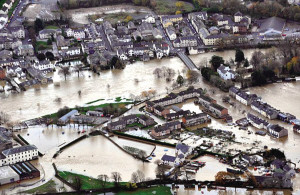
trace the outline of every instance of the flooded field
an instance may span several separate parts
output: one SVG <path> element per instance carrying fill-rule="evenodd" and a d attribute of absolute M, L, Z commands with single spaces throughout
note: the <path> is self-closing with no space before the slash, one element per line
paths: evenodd
<path fill-rule="evenodd" d="M 174 149 L 167 148 L 158 146 L 155 151 L 156 157 L 153 158 L 150 163 L 144 163 L 141 161 L 134 158 L 130 155 L 122 151 L 116 146 L 112 144 L 109 140 L 102 136 L 96 136 L 85 139 L 78 143 L 68 148 L 59 155 L 54 161 L 59 169 L 67 171 L 72 171 L 77 173 L 84 174 L 94 177 L 96 177 L 101 174 L 106 174 L 110 176 L 112 172 L 116 171 L 121 173 L 122 179 L 124 181 L 130 181 L 132 173 L 138 170 L 144 171 L 146 178 L 155 178 L 155 169 L 156 167 L 155 160 L 159 159 L 165 154 L 174 155 Z M 138 144 L 138 148 L 146 150 L 148 146 L 145 144 Z M 127 142 L 127 140 L 123 141 L 122 140 L 119 142 Z"/>
<path fill-rule="evenodd" d="M 63 145 L 83 135 L 82 133 L 78 133 L 78 131 L 87 130 L 87 129 L 86 125 L 85 127 L 79 126 L 81 127 L 75 127 L 72 125 L 64 127 L 49 126 L 48 128 L 44 126 L 35 126 L 31 127 L 28 129 L 20 131 L 20 135 L 30 143 L 36 145 L 41 153 L 44 153 L 49 150 Z"/>

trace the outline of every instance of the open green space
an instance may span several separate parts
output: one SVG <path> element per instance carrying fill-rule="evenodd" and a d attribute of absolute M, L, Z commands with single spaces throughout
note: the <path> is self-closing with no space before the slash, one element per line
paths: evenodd
<path fill-rule="evenodd" d="M 157 0 L 156 2 L 157 4 L 154 9 L 157 14 L 175 14 L 175 13 L 178 9 L 175 4 L 176 4 L 177 1 L 173 0 Z M 194 6 L 190 3 L 185 2 L 181 1 L 183 4 L 183 8 L 182 6 L 181 10 L 186 12 L 190 12 L 194 10 Z"/>
<path fill-rule="evenodd" d="M 74 173 L 65 171 L 58 171 L 58 175 L 64 179 L 72 184 L 74 184 L 73 182 L 76 177 L 80 179 L 81 183 L 81 189 L 84 190 L 97 189 L 101 189 L 102 187 L 102 186 L 99 180 L 94 178 L 89 177 L 87 176 Z M 107 182 L 105 186 L 105 188 L 109 188 L 114 187 L 114 183 L 112 182 Z M 126 182 L 122 182 L 119 184 L 124 185 L 126 184 Z"/>
<path fill-rule="evenodd" d="M 170 187 L 164 186 L 156 186 L 152 187 L 144 189 L 139 189 L 134 191 L 130 191 L 118 192 L 117 195 L 155 195 L 153 194 L 160 195 L 170 195 L 172 194 L 171 191 Z"/>
<path fill-rule="evenodd" d="M 44 29 L 59 29 L 59 27 L 57 26 L 51 25 L 46 26 Z"/>
<path fill-rule="evenodd" d="M 46 183 L 38 187 L 25 191 L 24 192 L 24 193 L 29 194 L 37 194 L 50 193 L 54 193 L 58 192 L 56 190 L 56 183 L 52 180 L 51 180 Z"/>
<path fill-rule="evenodd" d="M 99 99 L 92 101 L 87 103 L 87 104 L 91 104 L 96 103 L 96 102 L 106 100 L 104 99 Z"/>
<path fill-rule="evenodd" d="M 40 51 L 38 50 L 51 49 L 52 47 L 52 45 L 48 45 L 47 42 L 43 41 L 37 41 L 36 44 L 36 48 L 35 46 L 36 50 Z"/>

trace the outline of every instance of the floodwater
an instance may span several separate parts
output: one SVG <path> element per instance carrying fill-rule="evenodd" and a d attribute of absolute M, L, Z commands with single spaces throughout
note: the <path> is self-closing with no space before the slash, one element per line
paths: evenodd
<path fill-rule="evenodd" d="M 174 58 L 168 58 L 160 60 L 152 60 L 148 62 L 136 62 L 128 66 L 123 70 L 109 70 L 101 72 L 100 76 L 89 72 L 82 72 L 78 79 L 76 72 L 65 81 L 63 77 L 55 72 L 52 76 L 54 80 L 54 83 L 60 82 L 60 87 L 55 86 L 55 84 L 51 84 L 44 86 L 39 90 L 32 88 L 24 92 L 17 94 L 12 94 L 8 92 L 0 94 L 0 110 L 6 112 L 11 116 L 12 120 L 25 120 L 35 118 L 47 114 L 55 112 L 60 108 L 64 106 L 74 107 L 76 105 L 82 105 L 85 103 L 101 98 L 114 98 L 119 96 L 140 95 L 142 91 L 153 89 L 155 89 L 158 94 L 167 93 L 166 86 L 169 90 L 171 88 L 172 82 L 166 82 L 165 78 L 157 79 L 153 73 L 156 68 L 168 67 L 174 69 L 176 74 L 177 73 L 183 74 L 182 70 L 188 70 L 178 57 Z M 191 56 L 196 65 L 205 60 L 209 61 L 212 55 L 221 55 L 226 61 L 231 57 L 233 58 L 235 54 L 233 50 L 230 50 L 225 52 L 219 52 L 207 53 Z M 245 56 L 249 58 L 254 51 L 254 49 L 245 50 Z M 58 97 L 62 99 L 61 103 L 53 102 Z M 78 96 L 78 91 L 81 90 L 81 96 Z M 200 87 L 205 87 L 202 82 Z M 177 79 L 175 74 L 174 81 Z M 137 83 L 135 79 L 139 79 Z M 107 85 L 111 85 L 108 89 Z"/>
<path fill-rule="evenodd" d="M 150 163 L 144 163 L 141 161 L 134 158 L 130 155 L 122 151 L 116 146 L 106 138 L 102 136 L 96 136 L 85 139 L 63 151 L 54 161 L 56 164 L 59 170 L 70 171 L 86 175 L 97 178 L 96 177 L 101 174 L 106 174 L 110 176 L 112 172 L 117 172 L 121 173 L 122 179 L 124 181 L 131 181 L 131 174 L 136 171 L 139 170 L 143 171 L 147 179 L 148 178 L 155 178 L 155 170 L 156 166 L 155 161 L 161 158 L 164 154 L 175 155 L 175 149 L 158 146 L 155 151 L 156 157 L 153 157 Z M 145 144 L 139 144 L 138 149 L 146 150 L 150 147 Z M 126 143 L 128 140 L 121 140 L 116 142 L 121 142 Z M 114 140 L 119 139 L 115 137 Z"/>
<path fill-rule="evenodd" d="M 171 88 L 172 82 L 167 83 L 164 78 L 158 80 L 153 74 L 154 69 L 163 66 L 169 67 L 174 69 L 176 73 L 186 69 L 183 63 L 177 58 L 169 58 L 161 60 L 153 60 L 149 62 L 137 62 L 128 66 L 123 70 L 110 70 L 101 72 L 100 76 L 94 74 L 89 72 L 83 72 L 79 79 L 75 73 L 65 81 L 62 77 L 54 73 L 53 77 L 55 82 L 60 82 L 60 87 L 57 87 L 52 84 L 43 87 L 39 90 L 31 89 L 25 92 L 18 94 L 5 93 L 0 94 L 0 110 L 9 113 L 13 120 L 24 120 L 55 112 L 60 108 L 66 105 L 70 107 L 77 105 L 82 105 L 87 102 L 102 98 L 128 97 L 132 94 L 136 95 L 140 95 L 142 91 L 153 89 L 157 90 L 157 94 L 164 94 L 167 92 L 166 87 Z M 124 181 L 130 180 L 132 172 L 140 169 L 144 171 L 146 176 L 152 178 L 156 175 L 154 171 L 156 166 L 153 162 L 166 153 L 174 156 L 174 150 L 164 151 L 165 147 L 158 147 L 155 152 L 156 156 L 151 163 L 143 163 L 135 159 L 122 151 L 105 138 L 101 136 L 98 136 L 85 139 L 69 148 L 59 155 L 55 161 L 59 169 L 73 171 L 95 177 L 100 174 L 109 174 L 114 171 L 120 171 Z M 282 83 L 272 84 L 262 87 L 251 88 L 250 92 L 255 93 L 262 97 L 264 101 L 283 111 L 293 114 L 300 118 L 300 82 L 295 83 Z M 236 128 L 227 126 L 222 122 L 218 120 L 212 120 L 211 127 L 229 130 L 236 134 L 237 141 L 251 143 L 255 141 L 261 142 L 261 146 L 267 145 L 270 148 L 279 148 L 285 151 L 287 158 L 293 160 L 299 168 L 300 152 L 299 147 L 300 135 L 294 134 L 290 125 L 284 124 L 277 121 L 271 121 L 274 123 L 279 123 L 284 126 L 289 130 L 289 134 L 288 138 L 278 140 L 267 136 L 258 136 L 253 133 L 248 135 L 246 131 L 241 131 Z M 28 132 L 28 140 L 39 146 L 43 152 L 63 143 L 69 141 L 78 136 L 75 130 L 66 130 L 63 136 L 61 129 L 47 132 L 44 128 L 40 128 L 36 127 L 20 133 L 26 138 Z M 251 111 L 249 108 L 238 103 L 236 107 L 230 106 L 221 102 L 223 95 L 228 95 L 200 80 L 199 84 L 194 87 L 211 88 L 216 89 L 216 93 L 211 96 L 220 104 L 228 108 L 230 113 L 235 121 L 243 117 L 242 110 Z M 212 55 L 218 55 L 222 56 L 227 60 L 234 57 L 234 51 L 220 52 L 208 53 L 191 56 L 192 59 L 197 65 L 205 60 L 209 60 Z M 294 180 L 294 193 L 299 193 L 300 185 L 300 179 L 298 174 Z M 153 147 L 141 144 L 137 145 L 148 153 Z M 187 109 L 193 107 L 193 102 L 191 101 L 184 105 L 182 109 Z M 116 141 L 122 145 L 135 145 L 128 141 L 121 141 Z M 249 58 L 254 50 L 245 50 L 245 56 Z M 226 167 L 225 166 L 216 162 L 215 166 L 222 170 Z M 62 103 L 55 103 L 54 100 L 58 97 L 62 98 Z M 78 90 L 82 90 L 82 95 L 78 97 Z M 209 178 L 215 175 L 210 173 Z M 108 83 L 111 88 L 106 88 Z M 45 141 L 47 146 L 42 146 Z M 256 130 L 250 128 L 251 132 Z M 136 78 L 140 82 L 135 82 Z M 194 111 L 199 111 L 196 107 Z M 66 139 L 65 136 L 71 137 Z"/>

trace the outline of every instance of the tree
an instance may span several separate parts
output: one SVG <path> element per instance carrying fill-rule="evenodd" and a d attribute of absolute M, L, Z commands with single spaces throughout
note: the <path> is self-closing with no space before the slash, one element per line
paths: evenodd
<path fill-rule="evenodd" d="M 80 191 L 82 186 L 82 182 L 80 178 L 78 176 L 74 176 L 72 182 L 76 190 L 76 191 Z"/>
<path fill-rule="evenodd" d="M 35 31 L 38 32 L 43 29 L 44 29 L 44 23 L 41 19 L 37 18 L 34 23 Z"/>
<path fill-rule="evenodd" d="M 192 70 L 188 70 L 187 73 L 186 78 L 187 76 L 187 80 L 191 83 L 197 82 L 199 78 L 199 76 L 200 76 L 198 71 Z"/>
<path fill-rule="evenodd" d="M 41 61 L 45 60 L 46 58 L 46 57 L 43 53 L 39 53 L 37 56 L 38 60 Z"/>
<path fill-rule="evenodd" d="M 178 76 L 176 81 L 179 86 L 182 86 L 184 82 L 184 80 L 183 76 L 179 75 Z"/>
<path fill-rule="evenodd" d="M 166 165 L 164 163 L 163 164 L 161 160 L 157 160 L 156 159 L 155 164 L 157 164 L 156 171 L 155 169 L 156 173 L 156 176 L 161 180 L 165 179 L 165 173 L 167 169 Z"/>
<path fill-rule="evenodd" d="M 174 13 L 177 14 L 175 15 L 182 14 L 182 11 L 178 10 Z"/>
<path fill-rule="evenodd" d="M 138 180 L 141 184 L 141 182 L 145 181 L 145 174 L 140 170 L 138 170 L 137 172 L 138 178 Z"/>
<path fill-rule="evenodd" d="M 77 73 L 79 79 L 79 77 L 80 73 L 82 69 L 82 65 L 81 64 L 77 64 L 77 66 L 76 64 L 73 71 Z"/>
<path fill-rule="evenodd" d="M 3 92 L 6 85 L 6 80 L 0 80 L 0 85 L 3 89 Z"/>
<path fill-rule="evenodd" d="M 141 5 L 143 6 L 147 6 L 149 4 L 149 0 L 141 0 Z"/>
<path fill-rule="evenodd" d="M 121 174 L 118 172 L 112 172 L 111 174 L 111 178 L 114 182 L 116 186 L 119 186 L 119 182 L 122 181 Z"/>
<path fill-rule="evenodd" d="M 105 174 L 101 174 L 103 175 L 99 175 L 98 178 L 99 181 L 102 188 L 103 190 L 105 188 L 107 183 L 109 179 L 107 175 Z"/>
<path fill-rule="evenodd" d="M 156 68 L 153 72 L 154 76 L 155 74 L 157 78 L 161 78 L 163 74 L 163 73 L 162 69 L 158 68 Z"/>
<path fill-rule="evenodd" d="M 261 64 L 264 54 L 260 51 L 255 51 L 252 55 L 252 57 L 250 61 L 254 68 L 256 70 L 261 68 Z"/>
<path fill-rule="evenodd" d="M 211 74 L 212 75 L 216 74 L 215 73 L 212 69 L 207 67 L 203 67 L 201 70 L 201 75 L 206 79 L 204 80 L 210 81 Z"/>
<path fill-rule="evenodd" d="M 213 55 L 210 61 L 211 64 L 213 69 L 216 71 L 222 63 L 223 65 L 224 63 L 224 59 L 223 58 L 219 56 Z"/>
<path fill-rule="evenodd" d="M 143 163 L 147 155 L 145 151 L 143 150 L 139 150 L 138 154 L 139 158 L 141 158 L 143 161 Z M 150 94 L 149 92 L 148 94 Z"/>
<path fill-rule="evenodd" d="M 54 54 L 52 53 L 53 52 L 47 51 L 45 55 L 47 59 L 50 59 L 48 60 L 53 61 L 54 59 Z"/>
<path fill-rule="evenodd" d="M 126 22 L 130 22 L 129 21 L 133 20 L 133 17 L 129 15 L 128 15 L 125 20 Z"/>
<path fill-rule="evenodd" d="M 155 8 L 157 5 L 157 4 L 156 0 L 150 0 L 150 4 L 151 8 Z"/>
<path fill-rule="evenodd" d="M 122 63 L 120 59 L 116 56 L 115 56 L 111 59 L 110 63 L 111 67 L 113 67 L 117 69 L 124 69 L 125 68 L 125 64 Z"/>
<path fill-rule="evenodd" d="M 261 72 L 256 70 L 257 71 L 255 71 L 251 74 L 252 84 L 255 86 L 259 86 L 265 84 L 267 83 L 265 82 L 267 82 L 265 77 Z"/>
<path fill-rule="evenodd" d="M 248 68 L 246 67 L 249 67 L 249 63 L 248 59 L 245 59 L 244 66 L 244 67 Z"/>
<path fill-rule="evenodd" d="M 134 5 L 141 5 L 141 0 L 133 0 Z"/>
<path fill-rule="evenodd" d="M 136 172 L 133 172 L 131 178 L 131 182 L 136 183 L 138 183 L 139 180 L 138 175 Z"/>
<path fill-rule="evenodd" d="M 235 58 L 235 62 L 240 63 L 245 60 L 244 53 L 241 49 L 236 49 Z"/>
<path fill-rule="evenodd" d="M 176 8 L 179 10 L 181 10 L 182 9 L 184 4 L 183 3 L 182 1 L 177 1 L 175 4 Z"/>
<path fill-rule="evenodd" d="M 50 37 L 47 41 L 47 45 L 52 45 L 52 41 Z"/>
<path fill-rule="evenodd" d="M 64 76 L 65 80 L 67 79 L 67 76 L 71 75 L 70 68 L 69 66 L 62 66 L 58 73 Z"/>

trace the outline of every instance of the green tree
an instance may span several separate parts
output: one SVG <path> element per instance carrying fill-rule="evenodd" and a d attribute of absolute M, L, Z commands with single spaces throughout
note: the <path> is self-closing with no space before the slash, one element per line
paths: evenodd
<path fill-rule="evenodd" d="M 240 63 L 245 60 L 244 53 L 241 49 L 236 49 L 235 58 L 235 62 Z"/>
<path fill-rule="evenodd" d="M 134 5 L 141 5 L 141 0 L 133 0 L 132 3 L 133 1 Z"/>
<path fill-rule="evenodd" d="M 266 80 L 265 76 L 259 71 L 255 71 L 251 74 L 252 84 L 255 86 L 260 86 L 266 84 L 267 81 Z"/>
<path fill-rule="evenodd" d="M 211 64 L 213 69 L 216 71 L 222 63 L 223 65 L 224 63 L 224 59 L 223 58 L 219 56 L 213 55 L 210 61 Z"/>
<path fill-rule="evenodd" d="M 176 81 L 179 86 L 182 86 L 184 82 L 184 80 L 183 76 L 179 75 L 178 76 Z"/>
<path fill-rule="evenodd" d="M 41 19 L 37 18 L 34 23 L 35 31 L 38 32 L 43 29 L 44 29 L 44 23 Z"/>
<path fill-rule="evenodd" d="M 244 66 L 245 67 L 249 67 L 249 63 L 248 59 L 245 59 Z"/>
<path fill-rule="evenodd" d="M 52 45 L 52 41 L 50 37 L 47 41 L 47 45 Z"/>

